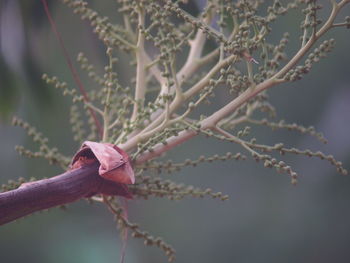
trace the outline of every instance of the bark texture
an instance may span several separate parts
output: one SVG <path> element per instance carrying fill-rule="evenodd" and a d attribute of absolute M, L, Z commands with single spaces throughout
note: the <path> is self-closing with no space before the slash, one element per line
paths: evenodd
<path fill-rule="evenodd" d="M 93 163 L 67 172 L 48 179 L 45 179 L 29 183 L 23 184 L 17 189 L 6 192 L 0 193 L 0 226 L 37 211 L 73 202 L 82 198 L 89 197 L 96 194 L 115 195 L 119 195 L 131 198 L 126 185 L 113 182 L 105 179 L 98 175 L 98 170 L 100 165 L 97 161 Z"/>

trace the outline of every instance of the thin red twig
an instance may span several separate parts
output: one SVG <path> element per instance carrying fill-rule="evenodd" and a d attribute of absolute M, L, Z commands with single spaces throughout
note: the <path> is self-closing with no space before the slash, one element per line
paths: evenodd
<path fill-rule="evenodd" d="M 50 13 L 47 2 L 46 0 L 41 0 L 42 3 L 44 7 L 46 15 L 47 16 L 53 31 L 59 43 L 64 55 L 64 57 L 69 68 L 72 74 L 74 81 L 78 87 L 85 101 L 85 102 L 89 102 L 89 99 L 84 87 L 72 62 L 65 46 L 62 38 Z M 88 108 L 89 111 L 94 120 L 96 126 L 98 130 L 101 137 L 102 138 L 103 133 L 103 129 L 94 111 L 90 108 Z"/>

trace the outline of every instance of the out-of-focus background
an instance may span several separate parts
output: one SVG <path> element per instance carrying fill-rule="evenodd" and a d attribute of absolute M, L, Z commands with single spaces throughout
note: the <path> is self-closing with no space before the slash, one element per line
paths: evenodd
<path fill-rule="evenodd" d="M 219 262 L 224 263 L 243 262 L 350 262 L 350 177 L 338 175 L 333 167 L 326 162 L 297 156 L 286 156 L 285 160 L 301 175 L 298 186 L 291 186 L 289 178 L 252 161 L 214 163 L 186 169 L 171 178 L 176 181 L 183 182 L 229 194 L 230 200 L 225 202 L 209 199 L 187 199 L 176 202 L 159 199 L 129 201 L 130 220 L 141 224 L 142 228 L 157 236 L 161 236 L 177 249 L 177 262 Z M 72 78 L 40 1 L 1 0 L 0 8 L 0 184 L 5 183 L 10 179 L 50 176 L 62 172 L 59 168 L 49 166 L 44 160 L 29 160 L 18 155 L 14 149 L 15 145 L 34 146 L 21 129 L 10 125 L 11 116 L 17 115 L 34 125 L 50 139 L 50 145 L 57 146 L 65 154 L 72 155 L 80 145 L 73 142 L 68 118 L 70 99 L 44 84 L 41 78 L 42 73 L 56 75 L 73 86 Z M 331 153 L 349 169 L 350 153 L 350 30 L 335 28 L 328 36 L 336 39 L 336 48 L 328 57 L 316 65 L 303 80 L 289 85 L 283 85 L 270 90 L 271 100 L 278 110 L 278 117 L 307 126 L 313 125 L 329 139 L 328 145 L 322 145 L 315 138 L 288 131 L 270 131 L 267 127 L 254 130 L 261 141 L 267 144 L 282 142 L 288 145 Z M 48 212 L 42 212 L 0 227 L 0 263 L 34 262 L 57 263 L 110 263 L 119 261 L 121 243 L 112 216 L 103 205 L 88 205 L 85 200 L 69 205 L 67 211 L 52 209 Z M 82 21 L 59 1 L 49 1 L 50 9 L 69 52 L 73 58 L 81 51 L 85 52 L 91 61 L 101 69 L 105 62 L 104 48 L 92 33 L 87 22 Z M 169 156 L 175 160 L 223 152 L 241 150 L 235 146 L 201 138 L 196 139 L 170 152 Z M 276 43 L 285 31 L 290 31 L 291 39 L 287 51 L 290 57 L 299 45 L 301 15 L 294 10 L 273 25 L 275 33 L 269 40 Z M 144 247 L 141 240 L 129 239 L 125 262 L 166 262 L 166 257 L 158 249 Z M 112 21 L 120 21 L 114 1 L 95 1 L 90 4 L 110 17 Z M 119 75 L 128 78 L 134 74 L 122 65 L 127 63 L 121 57 L 118 70 Z M 197 0 L 189 3 L 194 13 L 206 2 Z M 326 7 L 321 12 L 324 17 L 329 14 L 329 1 L 319 1 Z M 82 72 L 81 77 L 86 87 L 94 88 Z M 343 18 L 350 13 L 348 8 L 339 15 Z"/>

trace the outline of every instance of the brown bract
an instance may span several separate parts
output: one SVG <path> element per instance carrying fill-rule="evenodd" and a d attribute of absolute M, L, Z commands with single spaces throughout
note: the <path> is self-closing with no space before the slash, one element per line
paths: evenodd
<path fill-rule="evenodd" d="M 100 163 L 99 171 L 99 175 L 104 178 L 112 181 L 117 183 L 126 184 L 134 184 L 135 180 L 133 169 L 132 169 L 129 157 L 126 152 L 125 152 L 118 147 L 112 144 L 104 143 L 100 143 L 88 141 L 85 141 L 78 152 L 74 156 L 71 163 L 70 169 L 75 169 L 91 163 L 96 161 Z"/>

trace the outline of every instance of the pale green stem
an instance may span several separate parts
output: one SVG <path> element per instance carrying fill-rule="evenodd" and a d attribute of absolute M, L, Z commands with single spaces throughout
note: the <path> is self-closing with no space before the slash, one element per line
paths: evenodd
<path fill-rule="evenodd" d="M 90 102 L 88 102 L 84 101 L 84 104 L 91 109 L 99 114 L 103 117 L 104 114 L 102 110 L 97 107 Z"/>
<path fill-rule="evenodd" d="M 136 59 L 137 63 L 136 74 L 135 99 L 133 111 L 131 118 L 131 122 L 135 121 L 137 117 L 140 110 L 139 105 L 141 103 L 143 103 L 145 96 L 145 92 L 146 88 L 145 84 L 146 82 L 145 65 L 144 54 L 143 56 L 145 38 L 143 33 L 141 32 L 141 28 L 144 28 L 145 18 L 144 10 L 141 10 L 141 6 L 138 12 L 138 13 L 139 20 L 138 18 L 138 26 L 139 28 L 137 45 L 136 50 Z"/>
<path fill-rule="evenodd" d="M 103 132 L 103 136 L 102 141 L 104 142 L 108 142 L 109 138 L 109 134 L 110 110 L 110 101 L 112 85 L 113 78 L 112 75 L 113 62 L 112 57 L 111 50 L 110 50 L 108 51 L 107 51 L 109 58 L 109 81 L 107 84 L 107 93 L 106 97 L 104 110 L 103 115 L 104 125 Z"/>

